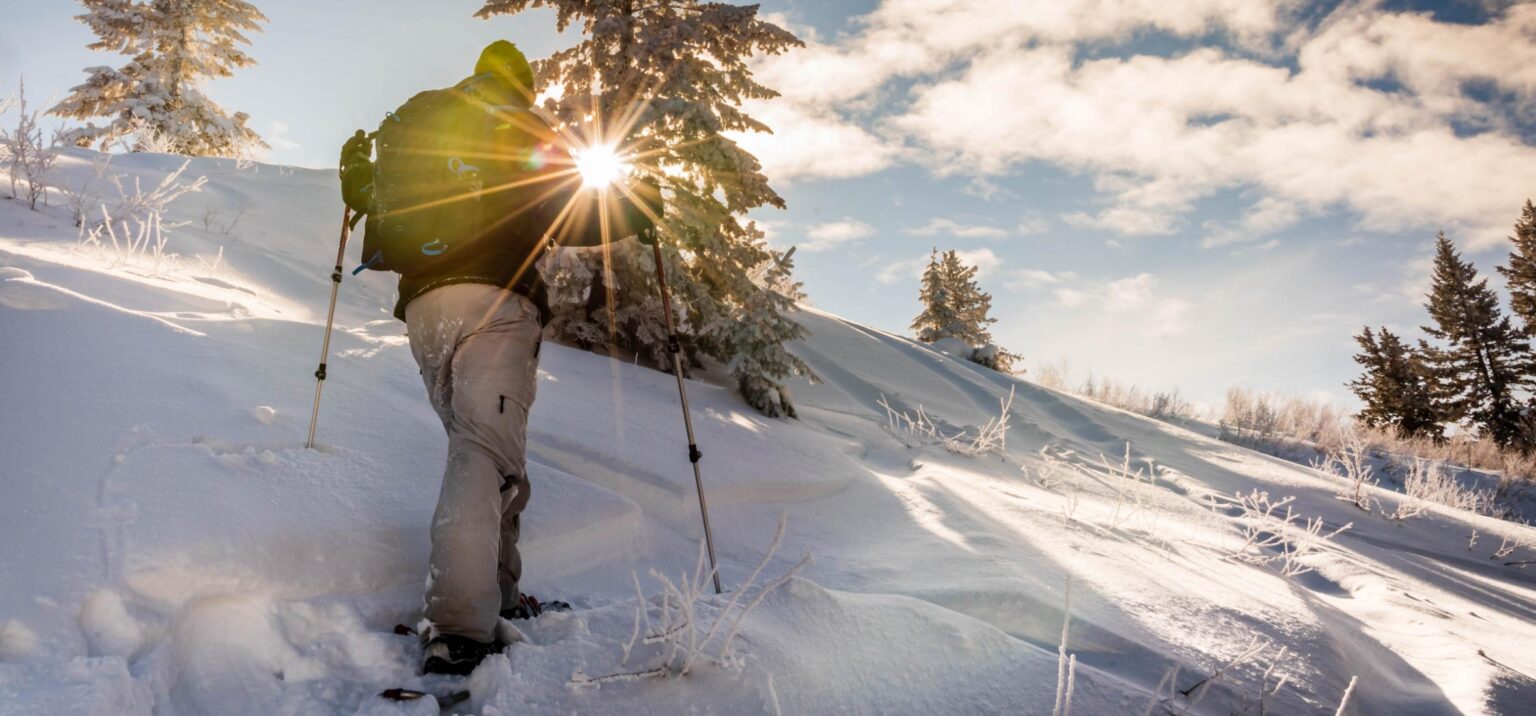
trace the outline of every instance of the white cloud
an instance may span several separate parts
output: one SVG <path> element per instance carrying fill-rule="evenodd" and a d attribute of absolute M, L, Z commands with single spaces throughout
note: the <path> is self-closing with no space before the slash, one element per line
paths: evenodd
<path fill-rule="evenodd" d="M 1462 92 L 1468 81 L 1490 82 L 1511 91 L 1525 101 L 1528 112 L 1536 87 L 1536 5 L 1521 4 L 1508 7 L 1499 19 L 1480 25 L 1437 22 L 1427 14 L 1377 12 L 1368 7 L 1338 14 L 1321 32 L 1300 48 L 1301 60 L 1310 68 L 1336 76 L 1362 80 L 1390 77 L 1412 91 L 1416 99 L 1440 114 L 1464 113 L 1476 118 L 1483 111 Z"/>
<path fill-rule="evenodd" d="M 1119 311 L 1134 310 L 1143 306 L 1152 300 L 1156 277 L 1149 273 L 1142 273 L 1135 276 L 1110 282 L 1106 285 L 1105 298 L 1106 308 Z"/>
<path fill-rule="evenodd" d="M 771 128 L 773 133 L 727 133 L 731 138 L 761 161 L 764 174 L 773 180 L 789 181 L 797 179 L 842 178 L 871 174 L 892 165 L 898 156 L 898 149 L 851 121 L 842 118 L 829 109 L 794 102 L 788 98 L 770 101 L 750 101 L 744 107 L 745 111 Z"/>
<path fill-rule="evenodd" d="M 911 258 L 887 263 L 876 272 L 875 279 L 882 284 L 894 284 L 906 280 L 919 280 L 930 259 L 930 253 Z M 964 264 L 976 267 L 978 278 L 988 275 L 1002 264 L 1002 260 L 989 247 L 980 249 L 956 251 L 957 256 Z"/>
<path fill-rule="evenodd" d="M 297 151 L 302 149 L 302 145 L 287 137 L 290 127 L 286 123 L 274 120 L 269 123 L 269 132 L 263 139 L 274 149 L 285 151 Z"/>
<path fill-rule="evenodd" d="M 918 236 L 929 236 L 942 235 L 960 238 L 971 238 L 992 239 L 1003 238 L 1009 235 L 1008 231 L 1000 228 L 982 225 L 970 225 L 962 224 L 946 218 L 934 218 L 924 226 L 905 230 L 905 233 Z"/>
<path fill-rule="evenodd" d="M 1301 208 L 1295 203 L 1270 197 L 1264 197 L 1252 205 L 1237 222 L 1205 221 L 1202 226 L 1208 232 L 1202 244 L 1206 249 L 1236 243 L 1252 241 L 1272 232 L 1287 228 L 1301 219 Z"/>
<path fill-rule="evenodd" d="M 1002 261 L 990 248 L 980 248 L 982 249 L 956 251 L 958 256 L 965 265 L 975 266 L 978 270 L 977 278 L 986 276 L 1001 265 Z"/>
<path fill-rule="evenodd" d="M 1033 214 L 1024 216 L 1020 219 L 1014 231 L 1015 234 L 1022 236 L 1032 235 L 1044 233 L 1050 229 L 1050 220 L 1044 216 Z"/>
<path fill-rule="evenodd" d="M 885 0 L 847 35 L 758 63 L 759 79 L 787 93 L 773 104 L 789 131 L 761 148 L 770 165 L 787 176 L 858 176 L 907 160 L 969 177 L 984 196 L 997 186 L 989 179 L 1037 161 L 1093 177 L 1102 206 L 1064 213 L 1067 224 L 1126 235 L 1164 235 L 1184 229 L 1198 201 L 1224 191 L 1242 190 L 1253 204 L 1234 222 L 1201 224 L 1207 247 L 1256 240 L 1320 212 L 1344 208 L 1362 229 L 1376 232 L 1442 226 L 1475 249 L 1501 240 L 1510 214 L 1536 179 L 1536 150 L 1511 129 L 1510 112 L 1529 117 L 1536 108 L 1536 3 L 1511 6 L 1484 26 L 1439 22 L 1427 14 L 1391 12 L 1372 2 L 1345 5 L 1317 23 L 1295 22 L 1300 0 L 1201 0 L 1161 4 L 1139 0 L 1065 0 L 1049 3 L 999 3 L 992 0 Z M 1147 29 L 1192 38 L 1223 34 L 1244 51 L 1205 46 L 1180 55 L 1082 58 L 1082 43 L 1121 41 Z M 1465 91 L 1468 81 L 1492 87 L 1496 102 L 1483 102 Z M 1403 91 L 1378 90 L 1377 80 L 1401 83 Z M 875 109 L 892 107 L 896 116 L 878 117 Z"/>
<path fill-rule="evenodd" d="M 826 251 L 840 245 L 850 243 L 873 234 L 874 228 L 868 224 L 851 218 L 812 226 L 807 232 L 808 241 L 799 245 L 801 251 L 810 252 Z"/>
<path fill-rule="evenodd" d="M 1186 332 L 1184 316 L 1190 305 L 1182 299 L 1158 296 L 1158 279 L 1154 274 L 1144 272 L 1131 277 L 1110 281 L 1094 294 L 1105 311 L 1113 315 L 1131 319 L 1141 332 L 1162 337 L 1175 336 Z"/>
<path fill-rule="evenodd" d="M 1013 271 L 1009 289 L 1052 288 L 1057 306 L 1082 317 L 1068 320 L 1086 321 L 1112 333 L 1128 333 L 1147 337 L 1160 338 L 1182 335 L 1188 328 L 1185 318 L 1192 304 L 1183 298 L 1165 296 L 1160 291 L 1160 281 L 1153 273 L 1145 272 L 1127 277 L 1094 283 L 1079 280 L 1076 274 L 1068 272 L 1054 273 L 1038 270 Z"/>
<path fill-rule="evenodd" d="M 1037 269 L 1023 269 L 1010 272 L 1010 277 L 1006 284 L 1009 289 L 1018 290 L 1025 290 L 1053 286 L 1075 280 L 1077 275 L 1072 272 L 1063 272 L 1053 273 L 1049 271 Z"/>
<path fill-rule="evenodd" d="M 1146 56 L 1075 63 L 1070 47 L 995 50 L 973 63 L 961 77 L 919 88 L 911 111 L 893 121 L 934 155 L 933 163 L 981 173 L 1002 173 L 1028 161 L 1044 161 L 1093 174 L 1112 205 L 1095 215 L 1077 213 L 1062 217 L 1070 223 L 1132 235 L 1172 233 L 1197 200 L 1227 188 L 1252 187 L 1262 196 L 1243 226 L 1213 233 L 1212 244 L 1227 243 L 1247 230 L 1279 227 L 1299 219 L 1301 212 L 1341 204 L 1355 211 L 1363 228 L 1385 230 L 1441 225 L 1484 231 L 1491 217 L 1504 217 L 1536 178 L 1536 149 L 1500 131 L 1461 137 L 1449 120 L 1409 97 L 1380 92 L 1304 65 L 1300 73 L 1205 48 L 1172 59 Z"/>
<path fill-rule="evenodd" d="M 1164 235 L 1176 232 L 1181 226 L 1180 220 L 1171 213 L 1130 207 L 1113 207 L 1104 210 L 1095 215 L 1078 212 L 1061 215 L 1062 222 L 1074 227 L 1106 230 L 1129 236 L 1142 235 Z"/>
<path fill-rule="evenodd" d="M 875 276 L 877 281 L 883 284 L 893 284 L 907 280 L 914 280 L 921 277 L 923 269 L 928 265 L 929 255 L 924 255 L 903 260 L 888 263 L 881 267 Z"/>
<path fill-rule="evenodd" d="M 1299 0 L 1185 0 L 1175 3 L 1151 3 L 1144 0 L 1061 0 L 1049 3 L 1000 3 L 995 0 L 887 0 L 859 20 L 860 32 L 825 43 L 809 28 L 788 25 L 783 14 L 772 17 L 801 35 L 807 46 L 784 54 L 759 57 L 751 64 L 757 81 L 782 93 L 776 100 L 747 102 L 746 111 L 774 129 L 773 135 L 747 134 L 732 137 L 762 160 L 769 177 L 781 180 L 862 176 L 886 168 L 904 155 L 901 138 L 877 136 L 860 124 L 874 125 L 869 117 L 887 83 L 900 78 L 933 76 L 987 47 L 1023 44 L 1032 41 L 1071 42 L 1125 37 L 1139 28 L 1151 27 L 1182 36 L 1196 36 L 1221 28 L 1250 45 L 1278 29 L 1287 10 Z M 984 183 L 978 187 L 985 194 L 992 194 Z"/>
<path fill-rule="evenodd" d="M 1088 302 L 1092 297 L 1087 293 L 1076 289 L 1066 288 L 1057 289 L 1056 293 L 1057 303 L 1063 307 L 1071 308 L 1080 306 Z"/>

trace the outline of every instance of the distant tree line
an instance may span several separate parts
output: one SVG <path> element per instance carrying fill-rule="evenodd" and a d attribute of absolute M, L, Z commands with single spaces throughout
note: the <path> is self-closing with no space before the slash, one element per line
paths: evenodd
<path fill-rule="evenodd" d="M 1536 399 L 1529 390 L 1536 385 L 1536 358 L 1530 342 L 1536 337 L 1536 209 L 1528 199 L 1514 228 L 1507 264 L 1496 268 L 1507 280 L 1511 310 L 1519 325 L 1503 312 L 1498 294 L 1442 232 L 1436 238 L 1432 285 L 1425 304 L 1431 323 L 1421 328 L 1430 340 L 1420 339 L 1415 346 L 1383 327 L 1374 331 L 1367 325 L 1355 338 L 1362 351 L 1354 357 L 1365 371 L 1347 385 L 1365 405 L 1355 417 L 1364 424 L 1395 431 L 1400 437 L 1443 440 L 1445 425 L 1457 425 L 1506 449 L 1527 453 L 1536 447 Z"/>

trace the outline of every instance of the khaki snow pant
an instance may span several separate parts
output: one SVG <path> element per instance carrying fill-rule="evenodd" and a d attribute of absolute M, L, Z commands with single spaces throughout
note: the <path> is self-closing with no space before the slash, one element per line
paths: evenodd
<path fill-rule="evenodd" d="M 537 308 L 530 299 L 495 286 L 465 283 L 436 288 L 410 301 L 405 312 L 411 351 L 421 369 L 428 395 L 448 434 L 447 464 L 431 529 L 431 554 L 424 613 L 437 633 L 457 635 L 489 643 L 494 637 L 499 612 L 517 605 L 521 562 L 517 547 L 520 514 L 530 499 L 525 456 L 527 415 L 535 397 L 541 330 Z"/>

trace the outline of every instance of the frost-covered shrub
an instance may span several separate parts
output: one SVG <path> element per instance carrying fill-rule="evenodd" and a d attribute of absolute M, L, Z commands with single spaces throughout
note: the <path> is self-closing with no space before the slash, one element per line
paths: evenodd
<path fill-rule="evenodd" d="M 744 619 L 771 593 L 789 583 L 812 559 L 808 553 L 777 578 L 760 585 L 758 581 L 781 545 L 787 523 L 787 513 L 783 513 L 773 540 L 763 558 L 744 583 L 730 591 L 730 598 L 720 607 L 721 596 L 712 594 L 709 587 L 715 572 L 706 570 L 706 545 L 700 542 L 694 575 L 680 574 L 676 580 L 653 569 L 649 575 L 662 586 L 660 598 L 647 598 L 642 591 L 638 575 L 632 574 L 637 596 L 633 633 L 623 647 L 616 672 L 590 675 L 580 668 L 575 669 L 568 683 L 571 687 L 600 687 L 606 683 L 688 675 L 695 667 L 706 664 L 724 667 L 739 667 L 743 661 L 734 649 Z M 629 667 L 630 660 L 638 656 L 647 660 L 650 666 Z M 742 599 L 755 590 L 750 600 Z"/>
<path fill-rule="evenodd" d="M 1351 422 L 1344 411 L 1330 404 L 1293 395 L 1280 395 L 1235 387 L 1228 390 L 1222 414 L 1223 439 L 1263 446 L 1284 440 L 1299 441 L 1319 445 L 1337 435 Z"/>
<path fill-rule="evenodd" d="M 1320 551 L 1325 543 L 1354 525 L 1349 523 L 1330 531 L 1324 531 L 1325 523 L 1321 517 L 1304 519 L 1291 509 L 1294 498 L 1272 499 L 1268 492 L 1255 489 L 1247 493 L 1238 493 L 1231 496 L 1217 495 L 1211 498 L 1212 509 L 1233 509 L 1243 540 L 1230 554 L 1233 559 L 1251 564 L 1275 566 L 1282 576 L 1293 577 L 1313 571 L 1305 558 Z"/>
<path fill-rule="evenodd" d="M 1403 491 L 1406 497 L 1390 517 L 1400 520 L 1419 515 L 1426 510 L 1426 503 L 1432 502 L 1456 509 L 1482 514 L 1492 514 L 1496 512 L 1497 501 L 1492 490 L 1485 490 L 1465 485 L 1458 481 L 1451 470 L 1441 463 L 1422 459 L 1412 459 L 1403 471 Z"/>
<path fill-rule="evenodd" d="M 1090 374 L 1074 393 L 1125 410 L 1165 422 L 1178 423 L 1194 418 L 1194 408 L 1182 397 L 1177 389 L 1152 392 L 1133 384 L 1123 383 L 1107 378 L 1097 378 Z"/>
<path fill-rule="evenodd" d="M 1022 370 L 1015 371 L 1015 363 L 1023 358 L 993 343 L 989 343 L 973 350 L 970 357 L 971 361 L 999 372 L 1010 374 L 1019 374 Z"/>
<path fill-rule="evenodd" d="M 75 225 L 84 229 L 87 216 L 99 206 L 101 201 L 101 193 L 112 178 L 109 173 L 112 155 L 105 153 L 98 153 L 92 160 L 91 172 L 80 175 L 78 178 L 64 181 L 58 188 L 65 198 L 66 204 L 71 211 Z"/>
<path fill-rule="evenodd" d="M 1022 360 L 1022 356 L 1010 352 L 998 345 L 991 343 L 976 347 L 957 337 L 947 336 L 935 340 L 930 343 L 932 348 L 942 353 L 967 360 L 1003 373 L 1014 374 L 1015 361 Z"/>
<path fill-rule="evenodd" d="M 1372 475 L 1373 467 L 1369 461 L 1367 445 L 1355 431 L 1345 428 L 1323 452 L 1323 456 L 1312 463 L 1315 469 L 1344 478 L 1350 485 L 1349 490 L 1339 493 L 1338 498 L 1349 501 L 1360 509 L 1368 512 L 1372 510 L 1372 502 L 1367 493 L 1367 486 L 1376 484 Z"/>
<path fill-rule="evenodd" d="M 24 79 L 20 84 L 14 103 L 18 113 L 17 125 L 12 129 L 0 129 L 0 145 L 4 146 L 4 157 L 9 174 L 11 198 L 24 198 L 34 211 L 40 198 L 45 203 L 53 166 L 58 154 L 57 148 L 44 142 L 42 130 L 38 123 L 39 111 L 28 111 Z M 0 104 L 0 114 L 9 108 L 11 102 Z M 24 193 L 18 193 L 18 185 L 24 186 Z"/>
<path fill-rule="evenodd" d="M 1064 391 L 1068 390 L 1071 373 L 1070 365 L 1064 357 L 1055 361 L 1046 363 L 1037 363 L 1031 374 L 1034 382 L 1039 385 L 1053 390 Z"/>
<path fill-rule="evenodd" d="M 973 431 L 963 430 L 951 433 L 941 429 L 920 405 L 911 410 L 900 410 L 890 405 L 883 395 L 877 403 L 887 412 L 887 430 L 907 447 L 914 448 L 927 444 L 942 445 L 947 451 L 968 457 L 976 457 L 991 453 L 1006 455 L 1006 439 L 1012 402 L 1015 394 L 1011 388 L 1007 399 L 1000 399 L 999 415 Z"/>
<path fill-rule="evenodd" d="M 82 235 L 81 245 L 101 251 L 109 251 L 114 264 L 133 263 L 146 264 L 156 275 L 178 260 L 178 255 L 168 251 L 169 231 L 186 224 L 164 222 L 164 213 L 169 204 L 187 193 L 200 191 L 206 182 L 206 177 L 200 177 L 190 182 L 181 182 L 181 177 L 190 164 L 190 159 L 162 179 L 160 183 L 146 191 L 136 176 L 130 190 L 121 175 L 112 175 L 110 179 L 120 196 L 111 211 L 104 205 L 99 206 L 99 219 Z"/>

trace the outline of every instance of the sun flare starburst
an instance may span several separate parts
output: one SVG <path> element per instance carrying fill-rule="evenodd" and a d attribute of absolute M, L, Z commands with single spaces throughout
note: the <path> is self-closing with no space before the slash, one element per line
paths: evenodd
<path fill-rule="evenodd" d="M 600 189 L 608 188 L 631 170 L 631 166 L 615 147 L 608 145 L 598 145 L 576 151 L 573 156 L 585 188 Z"/>

